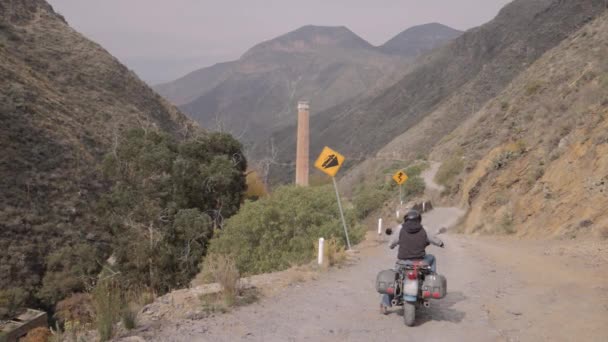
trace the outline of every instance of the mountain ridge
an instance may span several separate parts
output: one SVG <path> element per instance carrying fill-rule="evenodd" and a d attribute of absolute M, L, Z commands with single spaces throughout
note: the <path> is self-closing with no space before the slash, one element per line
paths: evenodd
<path fill-rule="evenodd" d="M 33 295 L 41 285 L 49 254 L 65 247 L 81 244 L 88 246 L 107 246 L 108 231 L 99 224 L 97 204 L 98 197 L 107 187 L 100 174 L 100 167 L 105 155 L 115 147 L 121 133 L 133 128 L 161 131 L 180 139 L 201 128 L 159 96 L 134 74 L 99 45 L 90 41 L 68 26 L 64 18 L 55 12 L 49 4 L 41 0 L 9 0 L 0 3 L 0 120 L 0 144 L 4 150 L 0 157 L 0 269 L 0 289 L 17 288 Z"/>
<path fill-rule="evenodd" d="M 421 25 L 414 26 L 403 31 L 392 38 L 378 48 L 387 53 L 396 54 L 414 58 L 423 54 L 424 52 L 432 50 L 445 42 L 456 38 L 464 32 L 439 23 L 430 23 Z"/>

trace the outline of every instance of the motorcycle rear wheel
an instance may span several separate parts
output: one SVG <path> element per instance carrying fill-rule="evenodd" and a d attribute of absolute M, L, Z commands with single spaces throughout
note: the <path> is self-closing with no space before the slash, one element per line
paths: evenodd
<path fill-rule="evenodd" d="M 410 327 L 414 325 L 415 319 L 415 314 L 416 306 L 414 303 L 404 302 L 403 306 L 404 312 L 403 316 L 405 325 Z"/>

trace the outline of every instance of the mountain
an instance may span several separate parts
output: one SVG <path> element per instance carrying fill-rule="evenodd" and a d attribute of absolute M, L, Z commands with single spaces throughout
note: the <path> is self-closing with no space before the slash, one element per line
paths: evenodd
<path fill-rule="evenodd" d="M 456 128 L 459 124 L 493 98 L 516 77 L 547 51 L 556 46 L 578 29 L 601 13 L 605 6 L 604 0 L 590 0 L 562 1 L 558 0 L 516 0 L 504 7 L 494 20 L 480 27 L 470 30 L 446 45 L 419 59 L 416 64 L 401 80 L 378 95 L 363 98 L 339 105 L 317 115 L 310 123 L 312 157 L 327 144 L 354 160 L 375 157 L 357 168 L 364 170 L 380 165 L 380 160 L 393 159 L 407 160 L 426 155 L 437 142 Z M 293 136 L 294 127 L 289 127 L 273 135 L 277 145 L 282 147 L 279 160 L 284 164 L 292 162 L 295 143 Z M 277 173 L 290 175 L 285 169 L 276 169 Z"/>
<path fill-rule="evenodd" d="M 207 126 L 228 130 L 240 136 L 247 142 L 258 142 L 275 128 L 294 121 L 297 101 L 307 99 L 311 101 L 313 111 L 317 112 L 349 99 L 354 96 L 397 80 L 395 70 L 403 69 L 403 58 L 396 56 L 388 56 L 379 52 L 371 45 L 344 27 L 328 27 L 306 26 L 282 36 L 259 44 L 250 49 L 237 61 L 221 64 L 192 73 L 174 82 L 156 87 L 157 91 L 170 100 L 178 104 L 190 117 Z"/>
<path fill-rule="evenodd" d="M 406 39 L 393 39 L 389 47 L 404 53 L 388 53 L 370 44 L 345 27 L 306 26 L 271 40 L 258 44 L 245 53 L 239 60 L 221 64 L 196 71 L 173 82 L 154 87 L 158 92 L 179 106 L 193 118 L 206 126 L 230 130 L 248 143 L 265 144 L 269 133 L 295 121 L 295 109 L 298 100 L 310 99 L 313 114 L 319 112 L 363 94 L 375 93 L 394 83 L 408 70 L 407 66 L 414 56 L 449 39 L 445 32 L 450 29 L 436 25 L 427 25 L 408 33 Z M 419 39 L 414 39 L 416 34 L 424 35 Z"/>
<path fill-rule="evenodd" d="M 541 237 L 563 237 L 571 239 L 577 237 L 608 239 L 608 139 L 608 10 L 603 15 L 576 32 L 540 58 L 476 113 L 463 122 L 434 148 L 430 156 L 434 160 L 448 161 L 455 156 L 464 160 L 464 167 L 459 178 L 449 185 L 454 198 L 470 209 L 463 224 L 463 230 L 468 233 L 490 233 L 513 234 Z"/>
<path fill-rule="evenodd" d="M 81 242 L 103 244 L 107 233 L 99 227 L 95 204 L 100 192 L 106 188 L 98 171 L 103 158 L 117 144 L 119 134 L 128 129 L 138 127 L 166 132 L 176 137 L 182 137 L 197 129 L 197 125 L 168 103 L 101 47 L 70 28 L 62 16 L 54 12 L 51 6 L 42 0 L 3 0 L 0 4 L 0 139 L 2 150 L 0 157 L 0 280 L 0 290 L 16 287 L 29 293 L 39 287 L 49 253 Z"/>
<path fill-rule="evenodd" d="M 385 53 L 401 55 L 412 58 L 417 57 L 442 45 L 449 41 L 454 39 L 461 35 L 463 32 L 438 23 L 431 23 L 429 24 L 415 26 L 402 32 L 378 48 Z"/>

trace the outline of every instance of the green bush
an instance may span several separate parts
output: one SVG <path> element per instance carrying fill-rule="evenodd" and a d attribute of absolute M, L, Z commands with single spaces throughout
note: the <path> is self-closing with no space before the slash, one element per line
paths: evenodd
<path fill-rule="evenodd" d="M 252 202 L 246 202 L 239 213 L 228 220 L 224 227 L 211 242 L 210 253 L 229 255 L 235 259 L 239 271 L 244 275 L 261 273 L 286 269 L 294 265 L 307 263 L 315 257 L 314 246 L 320 237 L 327 239 L 335 238 L 341 246 L 346 244 L 345 238 L 334 191 L 331 186 L 315 187 L 301 187 L 285 186 L 277 188 L 271 196 Z M 365 232 L 363 227 L 356 223 L 353 209 L 347 209 L 345 214 L 349 231 L 349 236 L 352 244 L 361 241 Z"/>
<path fill-rule="evenodd" d="M 38 295 L 47 305 L 51 305 L 73 293 L 85 292 L 95 281 L 97 275 L 101 269 L 101 265 L 105 262 L 103 258 L 103 254 L 100 249 L 94 248 L 87 244 L 82 243 L 72 246 L 68 246 L 61 248 L 48 256 L 46 260 L 47 266 L 47 270 L 43 279 L 43 285 Z"/>
<path fill-rule="evenodd" d="M 404 200 L 423 194 L 425 190 L 426 186 L 424 180 L 419 176 L 411 176 L 403 186 L 403 196 Z"/>
<path fill-rule="evenodd" d="M 199 262 L 204 255 L 215 228 L 222 225 L 224 219 L 233 215 L 238 211 L 246 189 L 245 173 L 248 164 L 242 154 L 240 143 L 228 135 L 217 133 L 206 134 L 184 142 L 178 142 L 164 134 L 131 129 L 124 137 L 113 153 L 108 154 L 104 163 L 104 172 L 113 185 L 110 192 L 103 197 L 101 210 L 113 236 L 112 246 L 121 280 L 128 288 L 149 287 L 162 294 L 174 288 L 186 286 L 199 271 Z"/>
<path fill-rule="evenodd" d="M 0 320 L 11 318 L 25 305 L 25 302 L 29 295 L 27 292 L 22 289 L 18 288 L 0 289 Z"/>
<path fill-rule="evenodd" d="M 357 216 L 361 219 L 366 217 L 379 208 L 388 200 L 394 191 L 387 190 L 385 187 L 377 186 L 369 186 L 362 185 L 357 188 L 353 197 L 353 203 Z"/>

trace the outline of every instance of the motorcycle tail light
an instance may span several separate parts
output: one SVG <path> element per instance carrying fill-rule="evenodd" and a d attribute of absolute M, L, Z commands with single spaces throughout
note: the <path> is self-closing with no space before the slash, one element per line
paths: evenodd
<path fill-rule="evenodd" d="M 394 289 L 392 288 L 387 288 L 386 290 L 387 294 L 392 295 L 394 294 Z"/>
<path fill-rule="evenodd" d="M 423 291 L 423 297 L 431 297 L 431 292 L 429 291 Z"/>
<path fill-rule="evenodd" d="M 408 272 L 407 275 L 408 279 L 412 280 L 416 280 L 417 278 L 417 273 L 412 271 L 413 272 Z"/>
<path fill-rule="evenodd" d="M 440 299 L 441 294 L 438 292 L 434 292 L 433 295 L 433 297 L 438 299 L 439 297 Z"/>

